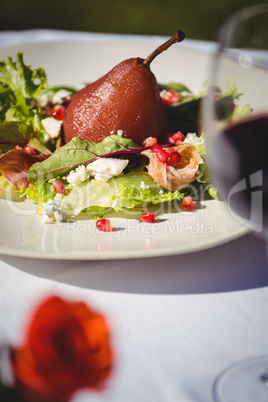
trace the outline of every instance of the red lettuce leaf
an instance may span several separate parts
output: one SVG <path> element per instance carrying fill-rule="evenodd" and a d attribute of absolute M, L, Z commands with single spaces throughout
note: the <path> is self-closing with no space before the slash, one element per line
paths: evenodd
<path fill-rule="evenodd" d="M 13 149 L 0 157 L 0 171 L 7 180 L 11 183 L 18 189 L 21 187 L 28 187 L 29 185 L 28 176 L 28 172 L 30 168 L 34 163 L 43 161 L 45 158 L 45 156 L 41 154 L 37 155 L 32 155 L 28 154 L 21 149 Z"/>

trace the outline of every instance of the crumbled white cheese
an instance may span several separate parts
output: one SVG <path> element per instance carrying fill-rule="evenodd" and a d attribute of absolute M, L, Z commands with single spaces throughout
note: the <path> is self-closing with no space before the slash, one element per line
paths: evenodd
<path fill-rule="evenodd" d="M 112 177 L 109 174 L 105 173 L 95 173 L 95 178 L 98 182 L 99 181 L 105 182 L 107 181 Z"/>
<path fill-rule="evenodd" d="M 141 188 L 144 189 L 149 189 L 149 186 L 148 185 L 144 185 L 146 184 L 142 181 L 140 185 Z"/>
<path fill-rule="evenodd" d="M 129 161 L 128 160 L 112 158 L 99 158 L 87 166 L 86 170 L 96 177 L 95 178 L 95 179 L 101 181 L 105 181 L 109 180 L 112 176 L 117 176 L 123 172 Z"/>
<path fill-rule="evenodd" d="M 68 91 L 64 89 L 62 89 L 58 91 L 53 95 L 52 99 L 52 103 L 54 104 L 58 104 L 63 102 L 63 99 L 72 94 Z"/>
<path fill-rule="evenodd" d="M 163 194 L 164 192 L 165 191 L 161 190 L 160 189 L 159 194 Z"/>
<path fill-rule="evenodd" d="M 65 214 L 61 206 L 61 199 L 62 195 L 60 194 L 56 194 L 56 196 L 51 200 L 43 204 L 42 218 L 42 222 L 46 224 L 51 223 L 59 222 L 63 220 L 65 216 Z"/>
<path fill-rule="evenodd" d="M 88 176 L 87 173 L 86 169 L 84 165 L 79 165 L 78 167 L 70 172 L 66 178 L 66 179 L 71 185 L 76 186 L 80 184 L 87 179 Z"/>
<path fill-rule="evenodd" d="M 43 92 L 39 99 L 38 98 L 38 102 L 41 107 L 45 107 L 48 103 L 52 101 L 52 96 L 53 98 L 54 92 L 52 91 L 46 91 L 48 92 Z"/>
<path fill-rule="evenodd" d="M 122 136 L 123 134 L 123 130 L 117 130 L 117 134 L 118 136 Z"/>
<path fill-rule="evenodd" d="M 41 121 L 42 125 L 46 132 L 45 139 L 47 141 L 53 138 L 58 138 L 60 134 L 61 130 L 62 122 L 63 124 L 62 120 L 57 120 L 52 117 L 47 117 Z"/>

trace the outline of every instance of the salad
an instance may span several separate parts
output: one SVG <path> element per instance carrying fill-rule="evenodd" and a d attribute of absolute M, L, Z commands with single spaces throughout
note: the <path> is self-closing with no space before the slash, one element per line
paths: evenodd
<path fill-rule="evenodd" d="M 197 95 L 181 83 L 159 84 L 160 93 L 168 114 L 172 131 L 166 133 L 165 144 L 158 144 L 156 139 L 150 136 L 140 145 L 124 137 L 122 130 L 110 133 L 103 141 L 96 143 L 76 137 L 64 144 L 62 119 L 72 97 L 77 90 L 71 87 L 49 87 L 45 72 L 41 67 L 33 69 L 24 63 L 22 52 L 18 51 L 15 60 L 8 58 L 0 62 L 0 192 L 11 191 L 19 192 L 20 196 L 33 200 L 37 205 L 37 213 L 41 215 L 43 223 L 53 223 L 77 216 L 82 212 L 86 212 L 89 219 L 99 219 L 113 211 L 132 210 L 140 210 L 148 221 L 153 221 L 151 211 L 155 205 L 179 200 L 186 209 L 192 208 L 196 189 L 201 188 L 214 198 L 218 198 L 217 191 L 210 179 L 207 164 L 205 134 L 199 122 L 198 113 L 201 101 L 207 95 L 208 82 Z M 236 114 L 241 112 L 235 102 L 239 95 L 234 85 L 230 84 L 226 91 L 215 90 L 219 101 L 219 112 Z"/>

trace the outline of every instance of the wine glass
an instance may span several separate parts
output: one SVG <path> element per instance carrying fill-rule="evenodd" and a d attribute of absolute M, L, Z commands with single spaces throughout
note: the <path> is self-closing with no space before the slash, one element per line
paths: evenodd
<path fill-rule="evenodd" d="M 263 238 L 267 244 L 268 236 L 268 3 L 243 9 L 237 12 L 226 20 L 219 31 L 218 42 L 218 48 L 213 57 L 210 89 L 204 103 L 203 113 L 207 143 L 208 162 L 212 180 L 218 189 L 220 196 L 226 200 L 231 214 L 244 225 Z M 218 376 L 214 389 L 214 397 L 216 402 L 237 402 L 268 401 L 268 356 L 257 356 L 233 364 Z"/>
<path fill-rule="evenodd" d="M 221 195 L 227 200 L 232 214 L 245 225 L 267 240 L 268 236 L 268 160 L 267 156 L 268 142 L 268 11 L 268 4 L 243 9 L 232 16 L 224 23 L 219 33 L 219 47 L 214 59 L 210 92 L 205 103 L 205 121 L 208 140 L 208 149 L 210 169 L 212 175 Z"/>

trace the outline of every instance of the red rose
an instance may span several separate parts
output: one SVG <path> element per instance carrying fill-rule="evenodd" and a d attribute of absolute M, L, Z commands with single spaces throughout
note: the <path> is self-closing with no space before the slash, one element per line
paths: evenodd
<path fill-rule="evenodd" d="M 84 302 L 69 302 L 57 297 L 50 297 L 42 303 L 35 313 L 29 327 L 24 344 L 21 348 L 12 349 L 12 363 L 16 385 L 29 400 L 46 401 L 66 401 L 76 391 L 82 388 L 101 389 L 104 385 L 106 380 L 111 372 L 113 356 L 110 344 L 109 330 L 104 316 L 92 310 Z"/>

